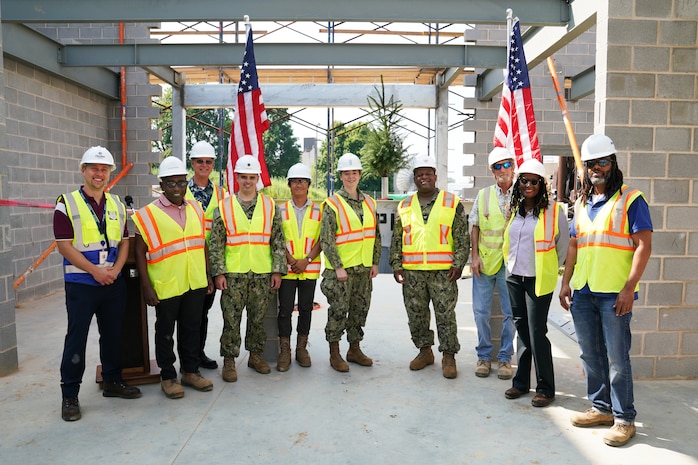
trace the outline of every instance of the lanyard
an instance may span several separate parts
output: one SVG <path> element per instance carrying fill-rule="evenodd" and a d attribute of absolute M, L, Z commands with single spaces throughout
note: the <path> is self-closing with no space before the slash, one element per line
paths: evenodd
<path fill-rule="evenodd" d="M 87 199 L 82 189 L 78 189 L 82 197 L 91 213 L 100 233 L 104 237 L 104 241 L 102 241 L 102 246 L 106 248 L 106 245 L 108 241 L 106 229 L 106 197 L 105 200 L 105 205 L 101 222 L 98 218 L 91 204 Z"/>

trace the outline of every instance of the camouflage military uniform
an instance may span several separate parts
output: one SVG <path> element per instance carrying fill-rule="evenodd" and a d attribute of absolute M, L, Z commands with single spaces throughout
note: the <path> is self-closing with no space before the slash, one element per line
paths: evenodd
<path fill-rule="evenodd" d="M 226 232 L 225 225 L 220 215 L 220 210 L 215 209 L 209 247 L 210 270 L 213 276 L 225 274 L 227 282 L 227 290 L 222 291 L 220 302 L 223 315 L 223 328 L 220 353 L 224 357 L 239 357 L 241 342 L 240 324 L 243 309 L 247 307 L 247 324 L 245 340 L 245 348 L 251 352 L 263 352 L 266 339 L 266 335 L 263 325 L 264 316 L 276 291 L 270 288 L 271 273 L 257 274 L 251 271 L 244 273 L 228 273 L 225 262 Z M 271 241 L 272 259 L 272 272 L 286 273 L 286 262 L 284 236 L 281 227 L 281 219 L 277 209 L 273 218 Z M 248 205 L 240 201 L 243 210 L 250 220 L 256 205 L 256 198 Z"/>
<path fill-rule="evenodd" d="M 429 347 L 434 344 L 434 333 L 430 328 L 430 299 L 433 305 L 439 342 L 439 352 L 458 353 L 460 346 L 457 336 L 457 327 L 455 311 L 458 295 L 457 281 L 448 281 L 448 270 L 402 270 L 402 253 L 403 231 L 400 215 L 396 215 L 391 244 L 389 263 L 394 271 L 402 271 L 404 278 L 402 287 L 404 303 L 408 317 L 408 322 L 413 342 L 417 348 Z M 454 260 L 452 265 L 462 270 L 467 261 L 470 245 L 470 238 L 463 206 L 458 204 L 452 226 Z M 439 191 L 437 188 L 432 198 L 421 210 L 426 223 Z"/>
<path fill-rule="evenodd" d="M 371 269 L 360 265 L 346 269 L 348 276 L 348 280 L 342 283 L 336 279 L 335 270 L 326 268 L 322 274 L 321 290 L 329 302 L 328 319 L 325 329 L 327 342 L 338 342 L 346 329 L 348 342 L 357 342 L 363 339 L 363 332 L 370 304 L 372 289 L 372 281 L 369 275 Z M 337 250 L 335 234 L 337 229 L 337 222 L 336 215 L 327 213 L 333 211 L 327 206 L 322 218 L 320 233 L 321 248 L 326 258 L 335 269 L 343 267 L 343 262 Z M 344 198 L 361 220 L 363 216 L 363 206 L 364 194 L 359 191 L 359 200 L 352 199 L 343 188 L 336 193 Z M 373 253 L 373 264 L 377 266 L 380 260 L 381 242 L 378 220 L 376 218 L 376 235 Z"/>

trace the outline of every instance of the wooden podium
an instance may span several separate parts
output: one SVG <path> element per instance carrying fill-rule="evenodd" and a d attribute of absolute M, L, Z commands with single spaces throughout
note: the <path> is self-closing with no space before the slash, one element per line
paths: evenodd
<path fill-rule="evenodd" d="M 127 287 L 127 301 L 122 328 L 121 345 L 121 357 L 122 375 L 125 382 L 131 385 L 158 383 L 160 379 L 160 371 L 155 361 L 150 359 L 147 313 L 147 308 L 142 296 L 141 287 L 135 261 L 135 241 L 132 236 L 129 240 L 129 253 L 127 261 L 122 271 L 122 276 L 126 279 Z M 102 388 L 101 364 L 96 368 L 96 381 Z"/>

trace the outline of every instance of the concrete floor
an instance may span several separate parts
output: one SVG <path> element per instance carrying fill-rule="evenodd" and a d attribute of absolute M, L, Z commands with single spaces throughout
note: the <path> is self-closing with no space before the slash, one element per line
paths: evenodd
<path fill-rule="evenodd" d="M 418 372 L 411 372 L 407 365 L 417 352 L 411 343 L 399 287 L 388 274 L 377 277 L 363 347 L 374 360 L 374 367 L 364 368 L 352 364 L 350 373 L 340 374 L 330 369 L 323 329 L 326 318 L 326 303 L 318 288 L 316 299 L 323 307 L 315 312 L 309 346 L 313 367 L 304 369 L 294 363 L 289 372 L 260 375 L 246 367 L 247 355 L 238 359 L 239 382 L 223 383 L 219 370 L 203 372 L 215 382 L 213 392 L 202 393 L 187 388 L 184 399 L 168 400 L 156 384 L 141 386 L 143 397 L 135 400 L 105 399 L 94 382 L 94 367 L 99 364 L 96 326 L 93 322 L 88 350 L 88 367 L 80 395 L 83 417 L 79 422 L 67 423 L 60 419 L 59 366 L 66 323 L 63 293 L 55 294 L 16 309 L 20 371 L 0 379 L 0 462 L 4 464 L 131 463 L 164 464 L 208 463 L 215 464 L 545 464 L 697 464 L 698 386 L 697 381 L 640 381 L 635 384 L 638 435 L 624 448 L 611 448 L 602 443 L 603 428 L 579 429 L 570 426 L 569 415 L 587 408 L 584 380 L 576 343 L 552 325 L 550 329 L 558 390 L 555 403 L 544 409 L 530 407 L 531 395 L 515 400 L 505 400 L 503 393 L 511 384 L 494 376 L 483 379 L 474 376 L 476 334 L 472 316 L 470 279 L 459 280 L 460 296 L 457 313 L 462 351 L 456 356 L 460 375 L 453 381 L 441 377 L 440 356 L 436 364 Z M 207 354 L 218 354 L 217 341 L 222 325 L 217 303 L 212 310 Z M 557 320 L 567 317 L 559 307 L 551 310 Z M 153 309 L 149 321 L 152 347 Z"/>

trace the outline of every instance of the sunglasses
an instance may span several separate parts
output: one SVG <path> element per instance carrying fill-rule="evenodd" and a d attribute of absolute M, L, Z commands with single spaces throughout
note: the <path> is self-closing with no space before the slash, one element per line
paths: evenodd
<path fill-rule="evenodd" d="M 593 168 L 597 163 L 602 168 L 607 166 L 611 164 L 613 162 L 609 159 L 605 158 L 603 158 L 599 159 L 589 160 L 584 162 L 584 166 L 588 169 L 589 169 Z"/>
<path fill-rule="evenodd" d="M 213 160 L 209 159 L 197 159 L 195 160 L 197 164 L 202 164 L 211 165 L 213 164 Z"/>
<path fill-rule="evenodd" d="M 288 183 L 297 184 L 303 184 L 308 183 L 309 185 L 310 181 L 309 180 L 302 178 L 292 178 L 288 180 L 290 182 Z"/>
<path fill-rule="evenodd" d="M 499 170 L 503 168 L 507 169 L 512 167 L 512 162 L 508 161 L 501 163 L 497 163 L 493 164 L 494 171 L 495 170 Z"/>
<path fill-rule="evenodd" d="M 536 186 L 539 184 L 540 180 L 538 179 L 529 179 L 524 177 L 520 177 L 519 179 L 519 183 L 523 185 L 527 185 Z"/>
<path fill-rule="evenodd" d="M 185 181 L 165 181 L 164 184 L 167 188 L 174 189 L 175 187 L 182 188 L 186 188 L 189 182 Z"/>

